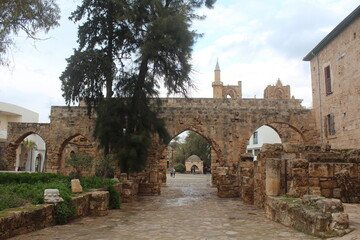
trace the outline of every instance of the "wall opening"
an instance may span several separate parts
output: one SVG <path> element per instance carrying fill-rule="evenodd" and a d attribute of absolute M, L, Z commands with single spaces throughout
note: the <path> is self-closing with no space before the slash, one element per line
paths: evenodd
<path fill-rule="evenodd" d="M 278 133 L 272 128 L 268 126 L 264 125 L 259 128 L 253 132 L 253 133 L 249 139 L 247 147 L 246 152 L 251 154 L 254 156 L 254 160 L 256 160 L 257 156 L 260 152 L 262 147 L 262 145 L 267 143 L 269 144 L 280 143 L 282 142 L 280 137 Z"/>
<path fill-rule="evenodd" d="M 16 149 L 16 154 L 15 171 L 38 172 L 46 172 L 46 142 L 38 135 L 33 133 L 26 136 L 20 143 Z"/>

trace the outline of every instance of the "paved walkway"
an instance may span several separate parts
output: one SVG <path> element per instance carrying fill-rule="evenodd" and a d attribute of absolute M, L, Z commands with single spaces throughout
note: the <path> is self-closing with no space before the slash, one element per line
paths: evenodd
<path fill-rule="evenodd" d="M 135 239 L 190 240 L 225 240 L 229 239 L 254 240 L 275 240 L 289 239 L 294 240 L 317 239 L 281 225 L 265 218 L 263 210 L 244 204 L 237 198 L 225 199 L 216 197 L 216 189 L 210 187 L 210 175 L 185 175 L 177 174 L 175 179 L 168 176 L 168 184 L 162 188 L 161 196 L 140 197 L 133 203 L 122 204 L 122 209 L 110 211 L 109 215 L 104 217 L 88 217 L 76 220 L 69 224 L 47 228 L 36 232 L 12 238 L 12 240 L 22 240 L 26 239 L 37 240 L 53 239 L 70 240 L 94 240 Z M 356 236 L 348 239 L 357 240 Z"/>

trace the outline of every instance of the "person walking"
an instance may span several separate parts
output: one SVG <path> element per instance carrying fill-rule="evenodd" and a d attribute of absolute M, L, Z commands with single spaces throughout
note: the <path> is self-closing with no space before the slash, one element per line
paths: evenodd
<path fill-rule="evenodd" d="M 175 174 L 176 172 L 175 168 L 172 168 L 172 177 L 175 178 Z"/>

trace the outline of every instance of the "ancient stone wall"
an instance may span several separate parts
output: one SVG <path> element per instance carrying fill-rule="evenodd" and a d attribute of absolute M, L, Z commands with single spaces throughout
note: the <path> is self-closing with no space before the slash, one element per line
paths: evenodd
<path fill-rule="evenodd" d="M 307 144 L 312 144 L 318 141 L 318 134 L 314 130 L 315 126 L 312 119 L 312 112 L 300 106 L 301 100 L 291 99 L 282 100 L 270 99 L 184 99 L 169 98 L 161 99 L 162 104 L 159 108 L 155 109 L 159 117 L 165 120 L 166 127 L 171 136 L 174 137 L 187 130 L 195 131 L 209 141 L 212 148 L 211 165 L 213 181 L 213 185 L 218 188 L 219 196 L 226 197 L 240 196 L 239 162 L 241 154 L 245 153 L 248 140 L 255 130 L 264 125 L 268 125 L 281 134 L 283 142 L 287 142 L 295 136 L 297 140 Z M 95 154 L 99 147 L 93 136 L 94 124 L 96 118 L 94 114 L 89 116 L 87 107 L 51 107 L 51 124 L 21 124 L 11 123 L 8 133 L 8 141 L 6 147 L 6 170 L 13 170 L 16 148 L 27 135 L 35 133 L 41 136 L 46 143 L 47 151 L 47 172 L 59 173 L 64 167 L 63 161 L 66 147 L 74 139 L 86 139 L 92 146 Z M 166 146 L 159 144 L 155 135 L 149 151 L 148 166 L 144 172 L 138 174 L 139 180 L 139 194 L 160 194 L 160 185 L 163 181 L 163 177 L 159 172 L 161 168 L 160 160 Z"/>
<path fill-rule="evenodd" d="M 254 203 L 256 206 L 263 207 L 266 197 L 270 195 L 277 196 L 285 194 L 294 197 L 300 197 L 309 194 L 323 196 L 327 198 L 335 198 L 348 203 L 360 202 L 360 150 L 331 150 L 329 145 L 317 145 L 307 146 L 300 144 L 266 144 L 259 155 L 258 160 L 254 162 Z"/>

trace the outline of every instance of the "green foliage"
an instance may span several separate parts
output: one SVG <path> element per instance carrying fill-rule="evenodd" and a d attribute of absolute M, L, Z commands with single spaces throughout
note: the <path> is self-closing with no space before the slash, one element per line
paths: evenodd
<path fill-rule="evenodd" d="M 20 173 L 16 174 L 10 173 L 0 173 L 0 183 L 3 184 L 17 184 L 24 183 L 33 184 L 38 182 L 47 183 L 55 181 L 67 181 L 69 178 L 65 176 L 56 174 L 48 173 Z"/>
<path fill-rule="evenodd" d="M 93 157 L 88 154 L 89 153 L 83 152 L 79 152 L 81 153 L 75 153 L 69 155 L 71 156 L 66 159 L 66 167 L 72 166 L 70 167 L 74 168 L 74 171 L 70 173 L 70 177 L 73 178 L 80 178 L 83 171 L 89 171 L 91 168 L 93 164 Z"/>
<path fill-rule="evenodd" d="M 94 176 L 92 176 L 90 177 L 80 178 L 80 181 L 82 186 L 84 190 L 87 190 L 97 188 L 101 188 L 109 186 L 114 184 L 116 181 L 112 179 L 106 178 L 102 178 Z"/>
<path fill-rule="evenodd" d="M 109 195 L 109 209 L 119 209 L 120 207 L 120 197 L 118 193 L 113 185 L 109 185 L 108 187 Z"/>
<path fill-rule="evenodd" d="M 113 155 L 107 154 L 109 155 L 102 155 L 98 158 L 96 162 L 96 166 L 95 175 L 98 177 L 109 178 L 114 177 L 115 166 L 117 165 Z"/>
<path fill-rule="evenodd" d="M 210 166 L 211 164 L 211 144 L 203 137 L 195 132 L 191 131 L 189 131 L 189 132 L 184 141 L 185 142 L 180 142 L 179 140 L 170 142 L 170 145 L 174 151 L 174 156 L 175 162 L 185 164 L 185 160 L 192 155 L 196 155 L 200 157 L 204 162 L 205 167 L 206 166 Z"/>
<path fill-rule="evenodd" d="M 70 197 L 66 196 L 62 198 L 64 199 L 64 201 L 57 204 L 55 208 L 55 219 L 57 224 L 64 224 L 68 223 L 69 219 L 76 214 L 76 209 L 73 203 L 72 202 Z"/>
<path fill-rule="evenodd" d="M 179 164 L 175 166 L 174 167 L 177 173 L 178 172 L 183 173 L 187 170 L 186 169 L 185 165 L 180 163 L 181 164 Z"/>
<path fill-rule="evenodd" d="M 54 0 L 38 0 L 24 1 L 2 0 L 0 4 L 0 65 L 6 64 L 6 59 L 2 56 L 5 55 L 13 44 L 13 35 L 17 35 L 21 31 L 25 33 L 28 38 L 37 39 L 36 36 L 39 31 L 43 31 L 46 33 L 52 28 L 59 25 L 58 21 L 60 18 L 60 10 Z"/>
<path fill-rule="evenodd" d="M 91 189 L 102 188 L 106 188 L 109 192 L 109 208 L 112 209 L 116 209 L 120 208 L 120 197 L 118 193 L 117 193 L 115 189 L 114 184 L 117 183 L 114 179 L 95 177 L 97 176 L 93 176 L 91 177 L 81 178 L 80 181 L 84 191 Z"/>
<path fill-rule="evenodd" d="M 128 173 L 142 171 L 146 165 L 148 150 L 153 136 L 157 135 L 160 142 L 167 143 L 169 136 L 165 128 L 163 120 L 157 117 L 155 102 L 150 103 L 149 99 L 158 97 L 160 85 L 163 84 L 169 93 L 186 95 L 188 88 L 192 86 L 192 82 L 189 76 L 192 68 L 190 63 L 192 48 L 199 34 L 190 29 L 192 20 L 202 18 L 196 14 L 195 10 L 203 6 L 212 7 L 216 0 L 194 0 L 190 1 L 178 0 L 174 1 L 146 0 L 129 1 L 123 0 L 110 0 L 106 1 L 88 0 L 83 2 L 72 14 L 70 18 L 75 22 L 80 22 L 78 37 L 79 46 L 71 57 L 67 59 L 68 64 L 61 76 L 63 96 L 67 104 L 78 102 L 84 100 L 91 111 L 94 106 L 97 113 L 96 127 L 93 135 L 99 140 L 104 150 L 105 155 L 112 153 L 119 162 L 121 170 Z M 104 98 L 104 89 L 107 90 Z M 112 99 L 114 94 L 117 99 Z"/>
<path fill-rule="evenodd" d="M 204 161 L 204 165 L 210 166 L 211 164 L 211 144 L 203 137 L 195 132 L 191 131 L 188 134 L 185 139 L 185 144 L 184 148 L 186 149 L 187 154 L 186 158 L 187 158 L 192 155 L 196 155 L 200 157 L 200 159 Z"/>
<path fill-rule="evenodd" d="M 56 220 L 58 224 L 63 224 L 67 222 L 71 216 L 74 216 L 75 212 L 75 208 L 71 201 L 71 196 L 72 198 L 70 179 L 67 177 L 60 175 L 45 173 L 22 173 L 18 174 L 8 173 L 0 173 L 0 211 L 10 208 L 19 208 L 27 203 L 36 204 L 43 204 L 44 202 L 43 194 L 45 189 L 59 189 L 60 196 L 65 200 L 56 206 L 55 213 Z M 90 177 L 88 178 L 81 178 L 80 180 L 84 190 L 87 190 L 97 188 L 107 188 L 110 195 L 109 202 L 110 208 L 120 208 L 120 202 L 119 195 L 116 191 L 114 185 L 115 181 L 112 179 L 107 179 L 95 177 Z"/>
<path fill-rule="evenodd" d="M 54 188 L 59 189 L 61 196 L 71 196 L 70 183 L 68 178 L 53 178 L 50 182 L 45 182 L 39 181 L 35 182 L 32 180 L 37 179 L 30 176 L 34 174 L 28 174 L 29 178 L 28 184 L 23 180 L 22 183 L 18 183 L 9 181 L 0 185 L 0 192 L 2 193 L 0 197 L 0 211 L 7 208 L 12 208 L 19 207 L 27 203 L 36 204 L 40 204 L 44 203 L 43 195 L 45 189 L 50 189 Z M 18 175 L 17 173 L 12 175 Z M 23 179 L 24 180 L 25 176 L 24 175 Z"/>
<path fill-rule="evenodd" d="M 111 99 L 104 102 L 97 107 L 98 119 L 95 126 L 94 135 L 99 139 L 101 146 L 110 148 L 115 161 L 119 162 L 122 171 L 127 173 L 140 171 L 144 169 L 146 165 L 147 156 L 152 134 L 158 133 L 160 141 L 164 142 L 168 141 L 169 136 L 164 126 L 163 120 L 157 118 L 156 113 L 151 111 L 147 105 L 148 104 L 134 104 L 131 99 L 126 100 L 122 99 Z"/>

